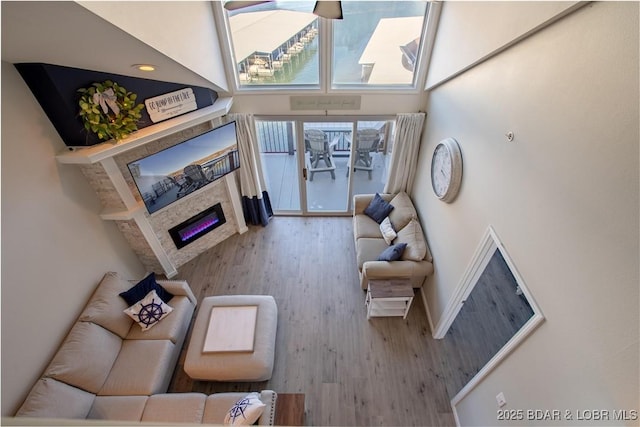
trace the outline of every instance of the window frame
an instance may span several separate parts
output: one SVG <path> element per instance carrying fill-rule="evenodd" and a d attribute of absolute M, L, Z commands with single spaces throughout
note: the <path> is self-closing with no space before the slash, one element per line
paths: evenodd
<path fill-rule="evenodd" d="M 276 84 L 260 85 L 241 85 L 236 70 L 233 43 L 227 14 L 220 1 L 213 1 L 213 11 L 221 47 L 228 85 L 232 94 L 345 94 L 360 94 L 365 93 L 386 94 L 417 94 L 423 91 L 426 83 L 427 71 L 435 38 L 436 29 L 441 7 L 439 3 L 427 2 L 424 22 L 422 28 L 421 37 L 422 41 L 419 48 L 417 67 L 410 85 L 333 84 L 333 22 L 329 19 L 318 17 L 318 36 L 320 40 L 318 51 L 319 59 L 319 84 L 294 84 L 280 85 Z"/>

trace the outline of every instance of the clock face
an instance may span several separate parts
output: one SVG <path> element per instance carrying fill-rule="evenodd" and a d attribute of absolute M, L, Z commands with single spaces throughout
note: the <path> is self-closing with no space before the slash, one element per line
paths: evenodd
<path fill-rule="evenodd" d="M 449 188 L 451 182 L 452 170 L 452 160 L 449 151 L 445 145 L 439 144 L 434 152 L 432 163 L 432 183 L 435 194 L 440 198 L 444 196 Z"/>
<path fill-rule="evenodd" d="M 456 141 L 452 138 L 447 138 L 438 144 L 435 149 L 432 157 L 431 174 L 432 184 L 434 192 L 439 199 L 448 203 L 452 201 L 456 196 L 460 186 L 462 175 L 462 159 L 460 149 Z"/>

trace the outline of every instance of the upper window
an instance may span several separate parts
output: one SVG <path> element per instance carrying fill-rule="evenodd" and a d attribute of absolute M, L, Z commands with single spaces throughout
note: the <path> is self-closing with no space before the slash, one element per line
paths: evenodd
<path fill-rule="evenodd" d="M 397 86 L 408 86 L 414 84 L 417 60 L 419 54 L 428 3 L 420 1 L 342 1 L 344 20 L 333 20 L 332 75 L 332 88 L 342 85 Z"/>
<path fill-rule="evenodd" d="M 327 87 L 334 89 L 363 89 L 368 88 L 405 89 L 415 87 L 423 41 L 428 5 L 426 1 L 342 1 L 343 20 L 328 20 L 312 14 L 315 1 L 273 1 L 254 6 L 226 12 L 236 83 L 239 88 L 274 88 L 278 87 L 316 89 Z M 327 47 L 321 44 L 326 41 L 331 41 Z"/>

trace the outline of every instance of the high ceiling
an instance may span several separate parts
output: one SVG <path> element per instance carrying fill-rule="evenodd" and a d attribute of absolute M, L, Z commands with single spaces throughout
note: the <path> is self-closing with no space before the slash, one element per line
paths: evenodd
<path fill-rule="evenodd" d="M 215 84 L 199 75 L 101 18 L 75 2 L 67 1 L 58 2 L 2 1 L 1 59 L 11 63 L 38 62 L 150 79 L 206 87 L 219 91 Z M 157 65 L 156 71 L 150 73 L 140 71 L 131 65 L 145 63 Z"/>

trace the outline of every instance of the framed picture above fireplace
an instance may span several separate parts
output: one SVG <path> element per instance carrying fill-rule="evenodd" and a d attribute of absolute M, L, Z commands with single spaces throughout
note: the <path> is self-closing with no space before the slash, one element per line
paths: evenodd
<path fill-rule="evenodd" d="M 151 214 L 202 188 L 236 169 L 240 166 L 237 148 L 236 129 L 236 122 L 229 122 L 197 136 L 165 149 L 127 164 L 129 170 L 147 210 Z"/>

